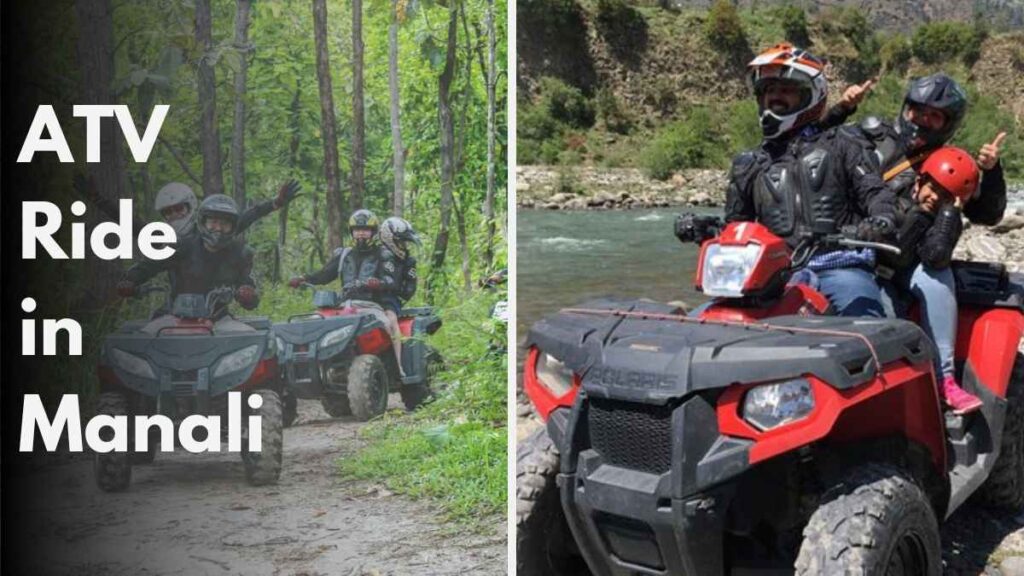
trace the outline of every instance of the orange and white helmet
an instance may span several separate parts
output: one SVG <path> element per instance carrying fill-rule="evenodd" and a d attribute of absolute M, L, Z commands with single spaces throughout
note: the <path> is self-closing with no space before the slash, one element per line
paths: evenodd
<path fill-rule="evenodd" d="M 827 83 L 824 73 L 824 62 L 803 49 L 796 48 L 789 43 L 782 43 L 766 50 L 753 59 L 748 65 L 748 78 L 757 98 L 763 135 L 767 139 L 773 139 L 802 127 L 820 118 L 825 108 L 827 97 Z M 798 83 L 801 90 L 801 100 L 797 106 L 783 113 L 775 112 L 765 106 L 763 96 L 767 87 L 777 81 Z"/>

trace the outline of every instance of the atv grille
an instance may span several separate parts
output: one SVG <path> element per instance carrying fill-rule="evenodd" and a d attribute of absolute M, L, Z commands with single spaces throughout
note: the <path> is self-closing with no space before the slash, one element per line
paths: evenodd
<path fill-rule="evenodd" d="M 655 474 L 661 474 L 670 470 L 672 458 L 671 407 L 616 401 L 591 397 L 588 415 L 588 422 L 592 448 L 600 454 L 604 462 L 608 464 Z"/>

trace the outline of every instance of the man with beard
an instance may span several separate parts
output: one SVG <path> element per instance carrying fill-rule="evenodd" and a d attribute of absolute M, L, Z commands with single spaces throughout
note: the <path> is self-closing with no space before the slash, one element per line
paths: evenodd
<path fill-rule="evenodd" d="M 894 232 L 894 196 L 881 179 L 873 150 L 857 131 L 841 127 L 825 129 L 820 122 L 826 107 L 827 89 L 823 63 L 808 52 L 783 43 L 759 55 L 748 65 L 749 79 L 757 99 L 764 141 L 758 149 L 742 153 L 733 160 L 726 200 L 726 221 L 759 221 L 793 247 L 808 233 L 830 233 L 855 225 L 858 239 L 879 242 L 890 240 Z M 814 256 L 808 263 L 804 281 L 814 285 L 827 297 L 839 315 L 883 317 L 884 313 L 880 289 L 874 278 L 875 254 L 872 249 L 855 250 L 831 250 Z"/>

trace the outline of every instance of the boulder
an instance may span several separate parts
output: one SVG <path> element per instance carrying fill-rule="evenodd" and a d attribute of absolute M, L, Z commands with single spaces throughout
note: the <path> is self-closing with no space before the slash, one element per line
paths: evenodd
<path fill-rule="evenodd" d="M 991 231 L 1000 234 L 1023 228 L 1024 228 L 1024 217 L 1016 214 L 1006 214 L 1000 223 L 990 227 Z"/>
<path fill-rule="evenodd" d="M 1006 255 L 1006 248 L 997 240 L 990 236 L 974 236 L 966 239 L 965 248 L 972 260 L 978 261 L 999 262 L 1003 261 Z"/>

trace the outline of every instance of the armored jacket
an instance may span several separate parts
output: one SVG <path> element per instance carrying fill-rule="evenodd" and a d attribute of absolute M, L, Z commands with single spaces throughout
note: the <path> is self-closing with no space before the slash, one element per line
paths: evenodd
<path fill-rule="evenodd" d="M 410 255 L 403 259 L 384 246 L 381 250 L 381 270 L 380 279 L 382 283 L 382 288 L 386 293 L 400 298 L 403 303 L 410 300 L 416 292 L 418 281 L 416 267 L 417 263 L 416 258 Z"/>
<path fill-rule="evenodd" d="M 315 284 L 327 284 L 335 279 L 339 279 L 341 284 L 343 297 L 362 300 L 374 300 L 374 291 L 361 284 L 367 280 L 378 277 L 378 271 L 380 260 L 380 248 L 374 248 L 360 250 L 349 247 L 336 249 L 330 260 L 319 270 L 306 276 L 309 282 Z"/>
<path fill-rule="evenodd" d="M 875 117 L 868 117 L 857 126 L 867 138 L 872 141 L 883 174 L 892 171 L 886 183 L 898 197 L 910 198 L 916 178 L 916 166 L 919 162 L 907 163 L 907 154 L 899 135 L 894 126 Z M 998 223 L 1003 217 L 1007 203 L 1007 191 L 1001 163 L 997 162 L 993 168 L 987 171 L 983 171 L 978 195 L 964 206 L 963 215 L 973 223 L 990 226 Z M 895 168 L 901 165 L 905 167 L 901 170 Z"/>
<path fill-rule="evenodd" d="M 882 181 L 876 160 L 868 142 L 861 137 L 858 130 L 842 127 L 820 131 L 812 129 L 783 141 L 767 141 L 758 150 L 741 153 L 734 159 L 726 197 L 726 221 L 758 221 L 793 246 L 804 232 L 834 233 L 843 227 L 856 224 L 866 216 L 893 216 L 895 197 Z"/>
<path fill-rule="evenodd" d="M 227 286 L 234 288 L 245 285 L 256 287 L 256 283 L 252 275 L 253 259 L 253 251 L 241 241 L 236 239 L 220 250 L 213 252 L 204 247 L 198 234 L 190 234 L 178 240 L 174 255 L 164 260 L 145 260 L 131 267 L 125 274 L 125 278 L 139 285 L 161 272 L 166 271 L 169 276 L 172 299 L 179 294 L 186 293 L 206 294 L 216 288 Z M 250 309 L 258 305 L 258 298 L 252 305 Z"/>

